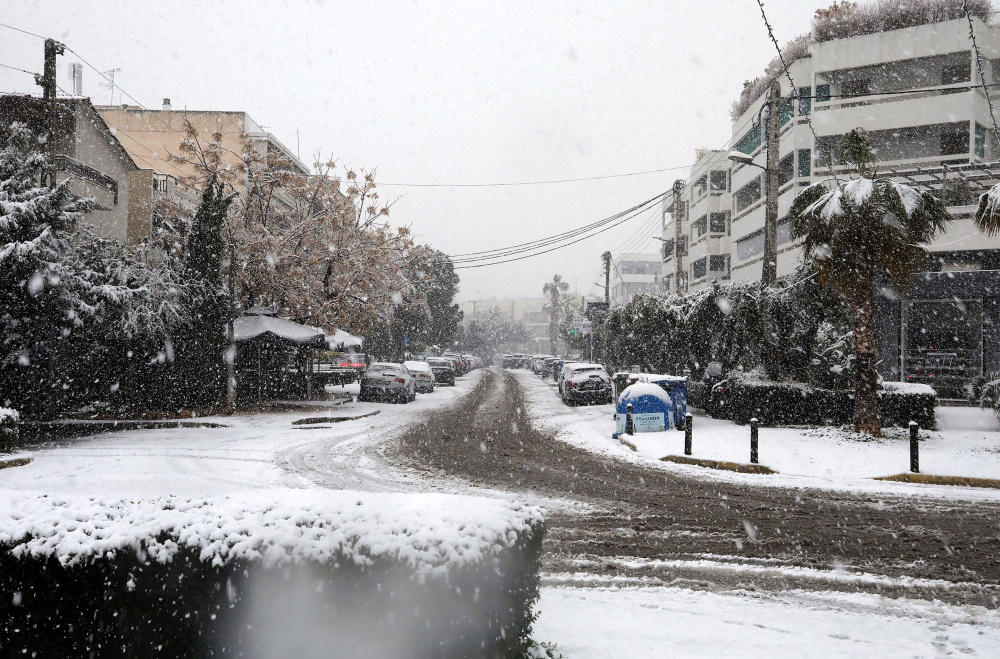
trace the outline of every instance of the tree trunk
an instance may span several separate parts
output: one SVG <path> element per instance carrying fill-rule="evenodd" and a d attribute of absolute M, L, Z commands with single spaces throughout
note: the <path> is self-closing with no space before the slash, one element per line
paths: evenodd
<path fill-rule="evenodd" d="M 869 294 L 862 300 L 854 304 L 855 318 L 854 337 L 857 357 L 855 379 L 855 407 L 854 420 L 855 430 L 877 437 L 881 436 L 880 422 L 878 408 L 878 392 L 879 386 L 876 365 L 877 337 L 875 323 L 875 302 Z"/>

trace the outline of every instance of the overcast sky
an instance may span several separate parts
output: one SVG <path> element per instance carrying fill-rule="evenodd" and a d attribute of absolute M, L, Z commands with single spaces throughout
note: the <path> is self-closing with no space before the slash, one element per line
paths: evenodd
<path fill-rule="evenodd" d="M 755 0 L 558 2 L 378 2 L 321 0 L 313 2 L 36 1 L 2 0 L 0 22 L 63 41 L 99 70 L 121 68 L 115 82 L 147 107 L 159 107 L 163 97 L 171 97 L 174 108 L 244 110 L 309 163 L 317 150 L 353 167 L 377 167 L 381 194 L 395 201 L 392 223 L 409 225 L 420 240 L 453 255 L 526 242 L 599 220 L 667 190 L 675 178 L 684 178 L 698 147 L 720 148 L 732 135 L 728 111 L 746 79 L 759 76 L 774 53 Z M 581 293 L 598 293 L 602 251 L 656 251 L 659 226 L 651 212 L 599 236 L 544 256 L 495 267 L 462 270 L 461 299 L 540 295 L 543 284 L 558 272 Z M 768 0 L 764 5 L 781 44 L 808 30 L 812 13 L 828 0 Z M 0 64 L 41 72 L 44 48 L 38 39 L 0 27 Z M 495 183 L 587 177 L 681 167 L 675 171 L 596 181 L 514 187 L 458 188 L 408 188 L 387 183 Z M 0 67 L 0 92 L 38 92 L 30 76 Z M 84 71 L 84 94 L 108 104 L 109 92 L 92 69 Z M 59 84 L 68 89 L 68 65 L 78 59 L 69 52 L 59 59 Z"/>

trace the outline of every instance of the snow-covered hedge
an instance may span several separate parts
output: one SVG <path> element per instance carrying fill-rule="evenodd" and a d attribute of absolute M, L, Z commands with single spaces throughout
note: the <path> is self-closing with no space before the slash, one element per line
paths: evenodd
<path fill-rule="evenodd" d="M 728 383 L 726 408 L 731 419 L 740 424 L 749 423 L 750 419 L 757 418 L 762 425 L 842 425 L 852 421 L 854 413 L 854 400 L 853 391 L 822 389 L 799 383 L 758 381 L 731 376 Z M 931 386 L 886 382 L 879 394 L 879 415 L 883 426 L 906 426 L 912 419 L 923 428 L 932 429 L 936 427 L 935 418 L 936 394 Z"/>
<path fill-rule="evenodd" d="M 12 451 L 16 448 L 19 436 L 19 416 L 18 411 L 0 406 L 0 453 L 8 452 Z"/>
<path fill-rule="evenodd" d="M 138 501 L 0 494 L 0 637 L 12 655 L 45 656 L 315 656 L 324 648 L 343 656 L 517 656 L 527 651 L 537 589 L 544 518 L 537 508 L 488 499 L 428 494 L 389 495 L 281 490 L 212 499 L 162 498 Z"/>

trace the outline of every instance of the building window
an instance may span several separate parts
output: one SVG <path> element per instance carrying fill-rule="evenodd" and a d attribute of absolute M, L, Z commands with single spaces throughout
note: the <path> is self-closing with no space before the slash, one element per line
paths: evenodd
<path fill-rule="evenodd" d="M 789 97 L 782 100 L 779 107 L 779 126 L 783 126 L 789 122 L 794 116 L 794 97 Z"/>
<path fill-rule="evenodd" d="M 707 230 L 707 222 L 708 216 L 704 215 L 697 220 L 691 223 L 691 232 L 692 240 L 699 238 L 705 234 Z"/>
<path fill-rule="evenodd" d="M 974 148 L 975 155 L 981 158 L 985 158 L 986 130 L 984 127 L 977 123 L 975 125 L 975 143 Z"/>
<path fill-rule="evenodd" d="M 670 239 L 662 242 L 662 249 L 663 259 L 667 260 L 673 256 L 675 243 L 674 239 Z"/>
<path fill-rule="evenodd" d="M 807 178 L 811 176 L 811 149 L 802 149 L 798 151 L 798 176 Z"/>
<path fill-rule="evenodd" d="M 706 277 L 707 273 L 707 257 L 703 257 L 691 263 L 692 277 L 695 280 Z"/>
<path fill-rule="evenodd" d="M 748 155 L 752 155 L 761 145 L 762 133 L 760 125 L 752 128 L 742 137 L 735 143 L 734 150 L 741 152 Z"/>
<path fill-rule="evenodd" d="M 786 184 L 794 178 L 795 169 L 794 164 L 794 152 L 789 154 L 779 161 L 778 174 L 778 182 L 779 186 Z"/>
<path fill-rule="evenodd" d="M 799 101 L 799 114 L 802 116 L 807 116 L 811 114 L 812 92 L 812 87 L 802 87 L 798 89 Z"/>
<path fill-rule="evenodd" d="M 725 170 L 714 170 L 710 172 L 710 190 L 714 192 L 717 191 L 726 191 L 728 188 L 728 172 Z"/>
<path fill-rule="evenodd" d="M 816 85 L 816 102 L 827 102 L 831 100 L 831 93 L 829 84 Z"/>
<path fill-rule="evenodd" d="M 969 135 L 967 126 L 963 123 L 956 126 L 957 130 L 952 129 L 941 132 L 941 155 L 961 155 L 969 153 Z"/>
<path fill-rule="evenodd" d="M 745 260 L 762 253 L 764 249 L 764 234 L 762 229 L 754 232 L 737 241 L 737 258 L 741 260 Z"/>
<path fill-rule="evenodd" d="M 782 220 L 779 220 L 777 227 L 777 244 L 780 245 L 787 243 L 791 241 L 791 227 L 789 222 L 786 218 Z"/>
<path fill-rule="evenodd" d="M 727 276 L 729 272 L 729 255 L 713 255 L 709 257 L 709 271 L 713 273 L 720 273 L 724 276 Z"/>
<path fill-rule="evenodd" d="M 735 200 L 736 212 L 742 211 L 756 202 L 761 199 L 761 178 L 758 176 L 735 193 Z"/>
<path fill-rule="evenodd" d="M 710 214 L 710 232 L 713 234 L 727 234 L 730 214 L 729 212 L 718 212 Z"/>

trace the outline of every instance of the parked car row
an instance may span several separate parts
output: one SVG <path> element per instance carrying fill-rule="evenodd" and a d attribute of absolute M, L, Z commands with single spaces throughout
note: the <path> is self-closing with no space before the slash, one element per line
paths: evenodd
<path fill-rule="evenodd" d="M 402 404 L 415 400 L 417 393 L 433 393 L 436 385 L 455 386 L 456 378 L 482 366 L 481 360 L 474 356 L 455 353 L 446 353 L 440 357 L 430 357 L 421 361 L 414 360 L 401 363 L 377 362 L 370 365 L 361 378 L 359 394 L 357 400 L 361 402 L 384 400 Z"/>

